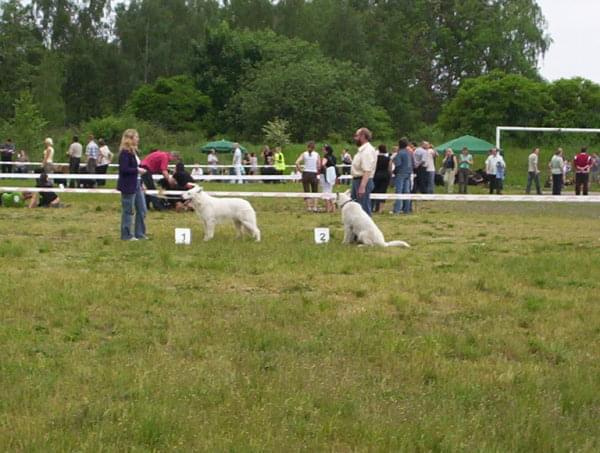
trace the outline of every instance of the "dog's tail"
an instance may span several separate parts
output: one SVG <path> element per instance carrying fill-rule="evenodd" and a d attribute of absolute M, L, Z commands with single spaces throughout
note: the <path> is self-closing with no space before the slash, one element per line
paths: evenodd
<path fill-rule="evenodd" d="M 405 247 L 409 248 L 410 246 L 407 242 L 399 240 L 395 241 L 392 241 L 384 243 L 386 247 Z"/>

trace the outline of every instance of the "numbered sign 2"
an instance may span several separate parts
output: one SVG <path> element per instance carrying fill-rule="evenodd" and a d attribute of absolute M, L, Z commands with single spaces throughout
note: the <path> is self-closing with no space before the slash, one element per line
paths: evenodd
<path fill-rule="evenodd" d="M 315 243 L 318 244 L 328 243 L 330 238 L 330 232 L 329 228 L 315 228 L 314 231 L 314 235 Z"/>
<path fill-rule="evenodd" d="M 175 228 L 175 243 L 178 244 L 191 244 L 191 229 L 187 228 Z"/>

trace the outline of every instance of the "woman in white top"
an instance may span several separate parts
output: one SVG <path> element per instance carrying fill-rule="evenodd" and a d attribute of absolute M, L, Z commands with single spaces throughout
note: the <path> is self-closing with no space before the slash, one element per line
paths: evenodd
<path fill-rule="evenodd" d="M 218 173 L 218 167 L 217 167 L 219 160 L 216 154 L 216 150 L 212 149 L 207 157 L 207 162 L 209 166 L 209 170 L 211 175 L 217 175 Z"/>
<path fill-rule="evenodd" d="M 48 137 L 44 141 L 45 148 L 43 154 L 42 166 L 45 173 L 50 174 L 48 173 L 53 173 L 53 159 L 54 153 L 53 142 L 52 138 Z"/>
<path fill-rule="evenodd" d="M 96 174 L 106 174 L 108 169 L 109 164 L 112 162 L 113 154 L 102 138 L 98 139 L 99 152 L 96 169 Z M 106 181 L 103 179 L 101 180 L 97 180 L 97 185 L 105 185 Z"/>
<path fill-rule="evenodd" d="M 199 164 L 197 163 L 195 163 L 191 173 L 191 177 L 195 180 L 200 179 L 203 175 L 203 171 Z"/>
<path fill-rule="evenodd" d="M 310 192 L 314 193 L 318 192 L 318 181 L 317 176 L 320 171 L 321 164 L 319 154 L 314 150 L 315 146 L 315 142 L 311 141 L 307 144 L 307 150 L 299 156 L 295 163 L 297 171 L 300 171 L 300 165 L 303 164 L 302 179 L 303 188 L 304 192 Z M 318 198 L 305 198 L 305 203 L 307 210 L 317 212 L 318 210 Z"/>

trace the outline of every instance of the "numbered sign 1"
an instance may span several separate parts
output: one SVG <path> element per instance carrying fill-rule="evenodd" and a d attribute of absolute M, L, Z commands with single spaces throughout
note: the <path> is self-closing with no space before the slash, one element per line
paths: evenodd
<path fill-rule="evenodd" d="M 319 244 L 328 243 L 330 238 L 330 232 L 329 228 L 316 228 L 315 227 L 314 232 L 315 243 Z"/>
<path fill-rule="evenodd" d="M 187 228 L 175 228 L 175 243 L 178 244 L 191 244 L 191 229 Z"/>

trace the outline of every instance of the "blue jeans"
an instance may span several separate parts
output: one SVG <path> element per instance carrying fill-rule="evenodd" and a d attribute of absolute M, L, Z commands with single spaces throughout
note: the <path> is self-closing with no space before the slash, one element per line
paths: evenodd
<path fill-rule="evenodd" d="M 435 190 L 435 175 L 436 175 L 435 171 L 428 171 L 427 173 L 428 177 L 427 192 L 429 194 L 433 194 Z"/>
<path fill-rule="evenodd" d="M 146 232 L 145 219 L 147 209 L 144 195 L 142 191 L 140 183 L 138 182 L 135 194 L 121 194 L 122 209 L 121 228 L 121 240 L 128 240 L 135 236 L 137 238 L 144 237 Z M 132 232 L 132 222 L 134 214 L 134 206 L 135 208 L 135 229 L 133 234 Z"/>
<path fill-rule="evenodd" d="M 411 183 L 410 179 L 410 175 L 397 175 L 395 178 L 395 193 L 398 194 L 410 193 L 410 187 Z M 401 211 L 407 213 L 411 212 L 411 200 L 396 200 L 394 204 L 393 211 L 394 213 L 398 213 Z"/>
<path fill-rule="evenodd" d="M 366 213 L 371 217 L 371 204 L 370 195 L 374 187 L 374 183 L 372 178 L 369 178 L 366 186 L 364 195 L 359 198 L 358 195 L 358 189 L 362 178 L 353 178 L 352 183 L 351 197 L 354 201 L 358 202 Z"/>

